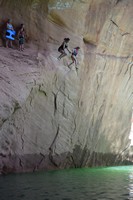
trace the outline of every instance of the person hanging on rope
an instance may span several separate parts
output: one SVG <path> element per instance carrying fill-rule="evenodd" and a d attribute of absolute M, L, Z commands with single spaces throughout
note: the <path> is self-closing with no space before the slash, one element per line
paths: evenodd
<path fill-rule="evenodd" d="M 64 40 L 60 47 L 58 49 L 59 52 L 61 53 L 59 57 L 58 56 L 58 60 L 59 60 L 64 57 L 69 53 L 67 52 L 71 53 L 71 52 L 68 47 L 68 44 L 70 40 L 69 38 L 64 38 Z"/>
<path fill-rule="evenodd" d="M 74 62 L 75 64 L 76 69 L 78 69 L 77 66 L 77 58 L 76 57 L 80 48 L 81 47 L 75 47 L 72 51 L 71 57 L 72 61 L 70 64 L 68 64 L 69 69 L 70 67 Z"/>

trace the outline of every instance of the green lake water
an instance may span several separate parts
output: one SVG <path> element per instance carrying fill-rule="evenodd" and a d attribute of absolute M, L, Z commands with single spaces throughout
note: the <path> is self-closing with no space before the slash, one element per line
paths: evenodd
<path fill-rule="evenodd" d="M 10 175 L 4 176 L 0 176 L 0 200 L 133 200 L 133 166 L 127 166 L 125 167 L 119 167 L 99 168 L 95 168 L 75 169 L 55 171 L 34 173 L 20 174 Z"/>

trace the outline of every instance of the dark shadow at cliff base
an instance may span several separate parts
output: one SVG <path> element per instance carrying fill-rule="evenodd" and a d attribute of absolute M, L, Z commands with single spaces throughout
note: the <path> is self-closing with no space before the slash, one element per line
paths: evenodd
<path fill-rule="evenodd" d="M 93 167 L 114 166 L 127 165 L 131 165 L 133 164 L 132 160 L 131 162 L 128 158 L 123 158 L 122 156 L 109 153 L 105 153 L 91 152 L 87 149 L 81 150 L 79 146 L 76 146 L 73 152 L 73 154 L 69 152 L 59 155 L 45 155 L 41 153 L 39 154 L 16 155 L 4 156 L 0 155 L 1 157 L 0 169 L 0 173 L 4 175 L 11 173 L 30 172 L 32 172 L 44 170 L 50 170 L 63 169 L 74 168 Z"/>

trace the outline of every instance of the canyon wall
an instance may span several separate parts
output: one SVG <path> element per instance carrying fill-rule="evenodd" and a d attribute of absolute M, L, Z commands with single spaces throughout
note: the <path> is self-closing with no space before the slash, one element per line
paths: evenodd
<path fill-rule="evenodd" d="M 26 37 L 25 52 L 19 52 L 17 49 L 17 39 L 14 43 L 14 49 L 7 49 L 1 46 L 0 65 L 0 169 L 1 173 L 16 172 L 34 171 L 42 169 L 56 169 L 73 167 L 102 166 L 125 164 L 132 162 L 132 159 L 129 136 L 130 131 L 133 100 L 133 61 L 132 57 L 133 47 L 133 24 L 131 20 L 133 15 L 133 4 L 132 0 L 47 0 L 28 0 L 24 1 L 8 0 L 0 0 L 0 29 L 2 34 L 4 25 L 7 19 L 11 17 L 14 28 L 17 28 L 21 23 L 25 23 Z M 73 64 L 70 70 L 67 65 L 71 62 L 71 58 L 69 54 L 59 61 L 57 58 L 59 55 L 58 48 L 65 37 L 70 37 L 69 48 L 71 49 L 77 46 L 81 46 L 78 57 L 78 71 Z M 4 42 L 3 37 L 1 33 L 1 44 Z"/>

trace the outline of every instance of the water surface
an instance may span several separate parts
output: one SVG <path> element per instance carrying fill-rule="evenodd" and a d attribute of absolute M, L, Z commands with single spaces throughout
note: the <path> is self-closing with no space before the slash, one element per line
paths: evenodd
<path fill-rule="evenodd" d="M 133 167 L 126 166 L 128 167 L 111 167 L 107 168 L 75 169 L 55 171 L 46 172 L 21 174 L 4 176 L 0 176 L 0 200 L 133 200 Z"/>

